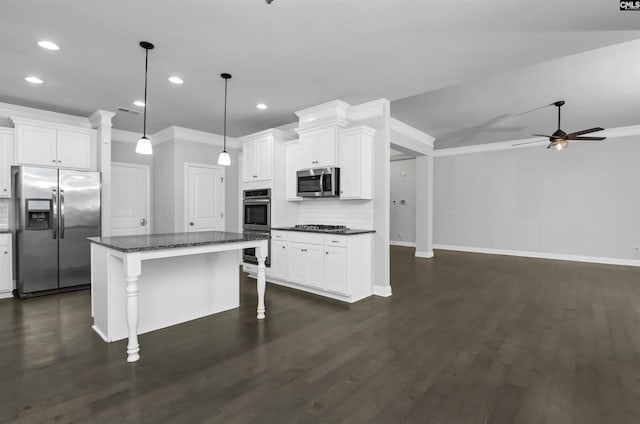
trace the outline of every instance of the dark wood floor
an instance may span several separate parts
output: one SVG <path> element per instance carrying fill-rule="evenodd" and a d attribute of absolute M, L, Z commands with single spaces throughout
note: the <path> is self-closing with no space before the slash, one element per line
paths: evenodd
<path fill-rule="evenodd" d="M 85 291 L 25 300 L 0 300 L 0 422 L 57 422 L 286 423 L 290 422 L 363 423 L 639 423 L 640 415 L 640 270 L 634 268 L 439 251 L 433 260 L 412 258 L 413 249 L 392 247 L 392 298 L 371 297 L 352 306 L 270 285 L 267 292 L 267 321 L 256 321 L 254 280 L 242 279 L 242 308 L 140 336 L 142 360 L 134 365 L 125 362 L 125 341 L 107 344 L 91 331 L 89 292 Z"/>

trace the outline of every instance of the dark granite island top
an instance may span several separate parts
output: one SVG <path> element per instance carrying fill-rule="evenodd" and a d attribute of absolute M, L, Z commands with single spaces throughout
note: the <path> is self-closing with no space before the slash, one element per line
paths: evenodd
<path fill-rule="evenodd" d="M 229 232 L 213 231 L 206 232 L 174 233 L 142 235 L 101 237 L 92 237 L 88 238 L 89 241 L 121 252 L 137 252 L 157 250 L 211 245 L 261 240 L 266 240 L 270 236 L 257 234 L 245 234 Z"/>
<path fill-rule="evenodd" d="M 318 229 L 309 229 L 290 227 L 282 227 L 278 228 L 271 228 L 271 230 L 282 231 L 286 231 L 305 232 L 326 234 L 335 235 L 345 235 L 345 236 L 371 233 L 375 233 L 375 230 L 353 229 L 347 229 L 339 231 L 326 230 Z"/>

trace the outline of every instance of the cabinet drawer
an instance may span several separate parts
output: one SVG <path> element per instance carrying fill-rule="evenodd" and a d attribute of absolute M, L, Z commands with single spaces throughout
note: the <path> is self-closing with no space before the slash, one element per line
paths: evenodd
<path fill-rule="evenodd" d="M 9 246 L 10 242 L 10 234 L 0 234 L 0 246 Z"/>
<path fill-rule="evenodd" d="M 273 240 L 286 241 L 288 238 L 287 232 L 283 231 L 272 231 L 271 233 L 271 237 Z"/>
<path fill-rule="evenodd" d="M 346 236 L 326 235 L 325 236 L 325 245 L 329 246 L 340 247 L 346 247 L 347 245 L 347 238 Z"/>
<path fill-rule="evenodd" d="M 320 245 L 324 244 L 324 235 L 322 234 L 312 233 L 298 232 L 292 231 L 294 232 L 289 232 L 288 237 L 288 241 L 291 242 L 303 243 L 312 244 L 316 244 Z"/>

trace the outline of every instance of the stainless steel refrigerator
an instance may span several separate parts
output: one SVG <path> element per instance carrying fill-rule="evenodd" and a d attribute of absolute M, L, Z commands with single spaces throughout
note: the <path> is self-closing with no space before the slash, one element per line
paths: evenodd
<path fill-rule="evenodd" d="M 29 167 L 15 167 L 13 171 L 15 194 L 16 266 L 16 283 L 18 297 L 24 297 L 76 289 L 90 284 L 90 247 L 87 237 L 100 236 L 100 186 L 100 173 L 60 169 Z"/>

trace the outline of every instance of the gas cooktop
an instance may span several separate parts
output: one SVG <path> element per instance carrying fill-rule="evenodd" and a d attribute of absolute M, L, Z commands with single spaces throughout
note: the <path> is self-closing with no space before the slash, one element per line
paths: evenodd
<path fill-rule="evenodd" d="M 331 225 L 309 224 L 304 225 L 296 225 L 292 228 L 300 230 L 317 231 L 336 233 L 343 233 L 349 231 L 349 228 L 343 225 Z"/>

